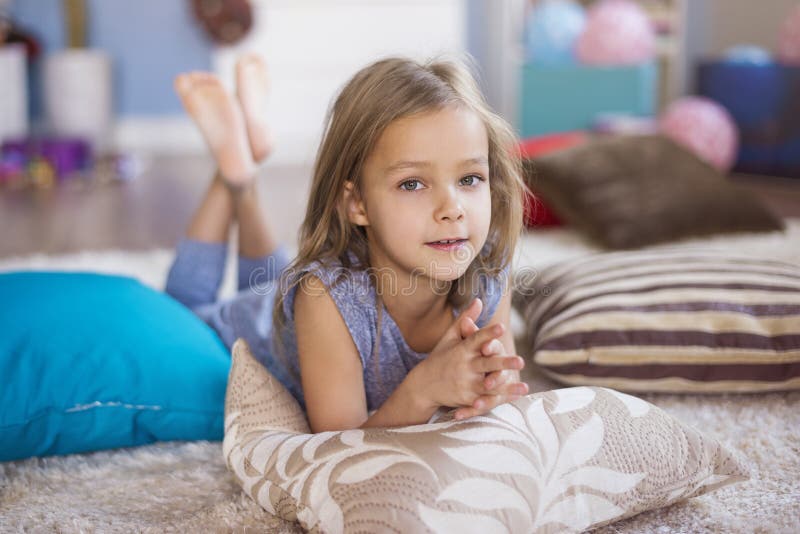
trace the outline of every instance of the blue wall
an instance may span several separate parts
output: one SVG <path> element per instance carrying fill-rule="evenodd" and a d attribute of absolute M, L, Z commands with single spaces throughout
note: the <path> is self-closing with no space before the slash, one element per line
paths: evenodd
<path fill-rule="evenodd" d="M 111 56 L 114 66 L 114 89 L 116 115 L 160 115 L 182 113 L 182 108 L 171 86 L 176 73 L 188 70 L 211 70 L 212 42 L 205 36 L 190 10 L 190 2 L 183 0 L 87 0 L 88 19 L 87 32 L 88 46 L 103 49 Z M 63 21 L 61 0 L 13 0 L 10 14 L 15 22 L 35 35 L 42 43 L 45 54 L 62 49 L 66 46 L 66 32 Z M 40 60 L 34 67 L 31 80 L 33 116 L 38 116 L 40 107 Z"/>

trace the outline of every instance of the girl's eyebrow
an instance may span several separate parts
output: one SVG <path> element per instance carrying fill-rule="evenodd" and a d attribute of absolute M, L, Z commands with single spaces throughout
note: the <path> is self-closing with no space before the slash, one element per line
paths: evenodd
<path fill-rule="evenodd" d="M 432 166 L 432 163 L 428 161 L 410 161 L 404 160 L 392 164 L 385 168 L 385 172 L 388 173 L 403 169 L 412 168 L 427 168 Z M 461 163 L 461 167 L 475 164 L 488 165 L 488 160 L 484 155 L 463 160 Z"/>

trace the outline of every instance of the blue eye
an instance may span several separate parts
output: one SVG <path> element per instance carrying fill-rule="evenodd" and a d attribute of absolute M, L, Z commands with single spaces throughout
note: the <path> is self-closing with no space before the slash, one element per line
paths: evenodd
<path fill-rule="evenodd" d="M 413 179 L 409 180 L 407 180 L 400 184 L 400 186 L 403 190 L 408 191 L 416 191 L 417 189 L 415 186 L 418 184 L 420 184 L 419 180 Z M 413 187 L 407 187 L 410 183 Z"/>
<path fill-rule="evenodd" d="M 476 180 L 479 182 L 484 181 L 484 178 L 478 175 L 469 175 L 461 178 L 460 183 L 467 186 L 473 186 L 477 185 Z"/>

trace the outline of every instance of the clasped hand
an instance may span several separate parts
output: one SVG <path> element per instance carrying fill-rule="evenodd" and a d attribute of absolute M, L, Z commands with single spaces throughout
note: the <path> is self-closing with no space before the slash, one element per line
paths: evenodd
<path fill-rule="evenodd" d="M 501 404 L 515 400 L 529 391 L 527 385 L 519 381 L 518 371 L 524 367 L 524 361 L 519 355 L 508 355 L 499 337 L 506 331 L 501 323 L 489 325 L 479 329 L 475 322 L 482 311 L 482 302 L 475 298 L 453 323 L 427 358 L 413 370 L 422 382 L 422 390 L 434 406 L 456 407 L 455 418 L 462 419 L 486 413 Z"/>

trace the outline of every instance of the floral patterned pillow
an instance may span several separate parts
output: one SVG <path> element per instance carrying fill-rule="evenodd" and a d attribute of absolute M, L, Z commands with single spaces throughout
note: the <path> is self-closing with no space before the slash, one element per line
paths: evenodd
<path fill-rule="evenodd" d="M 529 395 L 511 404 L 501 405 L 486 415 L 456 422 L 445 412 L 427 424 L 387 429 L 331 431 L 310 435 L 304 415 L 290 394 L 252 356 L 243 339 L 234 344 L 225 408 L 224 458 L 242 488 L 266 510 L 310 530 L 330 532 L 393 530 L 403 532 L 530 532 L 579 531 L 625 518 L 649 509 L 660 507 L 748 478 L 741 463 L 717 441 L 685 425 L 653 405 L 635 397 L 604 388 L 576 387 Z"/>

